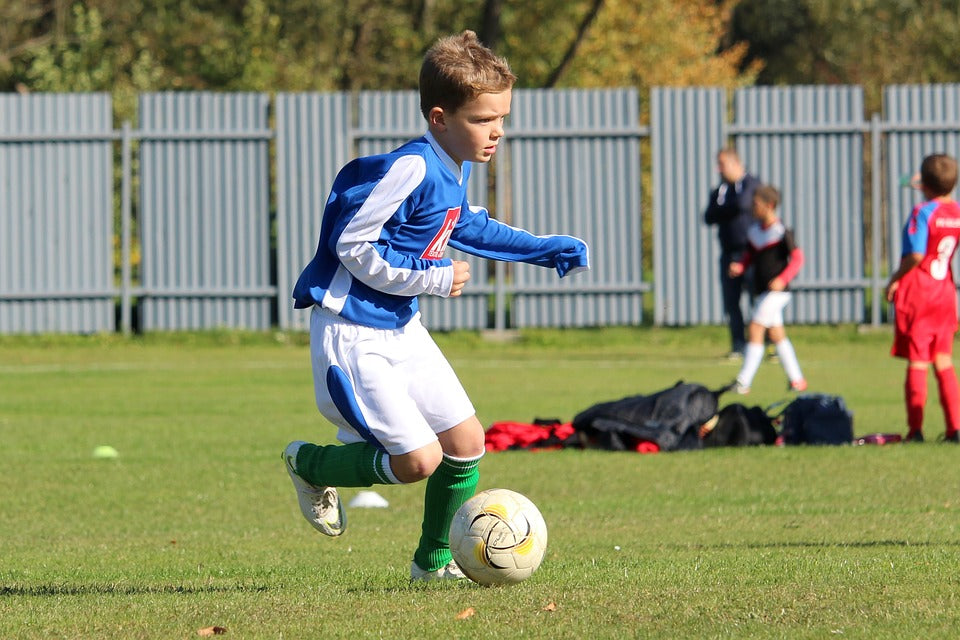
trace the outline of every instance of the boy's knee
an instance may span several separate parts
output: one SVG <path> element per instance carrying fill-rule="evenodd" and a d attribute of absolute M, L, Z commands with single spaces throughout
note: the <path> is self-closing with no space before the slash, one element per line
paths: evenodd
<path fill-rule="evenodd" d="M 429 477 L 434 472 L 441 462 L 443 453 L 439 443 L 435 443 L 406 454 L 391 457 L 391 468 L 398 480 L 404 483 L 414 483 Z"/>
<path fill-rule="evenodd" d="M 462 459 L 480 457 L 485 451 L 485 430 L 475 415 L 450 429 L 439 434 L 439 440 L 444 454 Z"/>

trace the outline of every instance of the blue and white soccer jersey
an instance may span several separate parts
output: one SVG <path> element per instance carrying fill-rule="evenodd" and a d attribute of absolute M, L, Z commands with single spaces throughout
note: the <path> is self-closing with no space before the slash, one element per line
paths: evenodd
<path fill-rule="evenodd" d="M 359 158 L 347 164 L 338 174 L 325 207 L 317 252 L 300 276 L 293 292 L 296 309 L 319 305 L 352 322 L 383 328 L 396 328 L 408 323 L 418 310 L 417 296 L 423 294 L 449 296 L 453 281 L 452 260 L 443 256 L 447 245 L 484 258 L 554 267 L 561 277 L 589 267 L 587 245 L 581 240 L 567 236 L 537 236 L 490 218 L 485 209 L 468 205 L 466 185 L 471 165 L 465 161 L 461 169 L 428 134 L 387 154 Z"/>
<path fill-rule="evenodd" d="M 454 372 L 420 322 L 417 295 L 449 296 L 453 283 L 453 262 L 443 256 L 447 245 L 489 259 L 526 262 L 555 268 L 561 276 L 589 268 L 587 245 L 581 240 L 567 236 L 537 236 L 494 220 L 481 208 L 471 208 L 465 193 L 470 164 L 459 167 L 428 134 L 388 154 L 359 158 L 346 165 L 337 176 L 324 212 L 317 252 L 299 277 L 293 293 L 296 308 L 314 307 L 311 318 L 311 349 L 317 405 L 323 415 L 339 427 L 338 438 L 344 442 L 366 441 L 394 456 L 428 445 L 439 434 L 471 417 L 475 411 Z"/>

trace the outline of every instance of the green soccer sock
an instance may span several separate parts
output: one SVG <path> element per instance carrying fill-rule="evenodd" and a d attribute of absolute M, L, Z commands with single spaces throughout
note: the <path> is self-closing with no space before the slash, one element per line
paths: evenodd
<path fill-rule="evenodd" d="M 399 482 L 390 470 L 389 455 L 365 442 L 342 445 L 329 445 L 323 446 L 306 443 L 301 445 L 297 453 L 296 464 L 297 474 L 309 483 L 319 486 L 342 487 L 366 487 L 376 484 L 398 484 Z"/>
<path fill-rule="evenodd" d="M 449 547 L 449 530 L 454 514 L 464 502 L 474 495 L 479 479 L 479 464 L 480 456 L 470 459 L 459 459 L 444 455 L 441 463 L 427 481 L 425 492 L 422 532 L 418 547 L 414 555 L 414 560 L 419 567 L 428 571 L 434 571 L 446 565 L 452 558 Z"/>

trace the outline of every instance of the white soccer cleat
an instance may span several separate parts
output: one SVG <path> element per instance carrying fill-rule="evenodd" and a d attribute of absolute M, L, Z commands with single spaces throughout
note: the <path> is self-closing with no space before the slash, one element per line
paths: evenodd
<path fill-rule="evenodd" d="M 304 444 L 303 440 L 289 443 L 284 451 L 282 457 L 297 493 L 300 509 L 303 515 L 312 526 L 322 533 L 329 536 L 340 536 L 346 528 L 346 515 L 335 487 L 316 486 L 306 481 L 297 474 L 296 467 L 297 450 Z"/>
<path fill-rule="evenodd" d="M 448 580 L 453 581 L 468 580 L 468 578 L 462 571 L 455 561 L 453 559 L 444 566 L 434 571 L 427 571 L 419 567 L 414 560 L 411 564 L 411 574 L 410 581 L 415 582 L 447 581 Z"/>

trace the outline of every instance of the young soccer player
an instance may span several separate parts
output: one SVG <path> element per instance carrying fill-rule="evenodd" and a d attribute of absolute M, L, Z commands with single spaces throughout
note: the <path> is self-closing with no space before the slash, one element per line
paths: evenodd
<path fill-rule="evenodd" d="M 956 184 L 958 171 L 956 160 L 948 155 L 934 154 L 923 159 L 920 171 L 920 186 L 925 200 L 913 209 L 903 228 L 901 262 L 886 288 L 886 299 L 895 304 L 895 336 L 891 354 L 908 360 L 904 390 L 908 426 L 907 441 L 923 442 L 922 430 L 927 391 L 928 367 L 933 364 L 946 425 L 945 441 L 960 443 L 960 392 L 952 360 L 952 343 L 958 326 L 956 293 L 951 264 L 960 236 L 960 206 L 949 196 Z"/>
<path fill-rule="evenodd" d="M 793 347 L 784 330 L 783 310 L 792 298 L 787 285 L 797 274 L 802 266 L 804 257 L 801 249 L 795 245 L 792 231 L 786 228 L 776 214 L 781 194 L 771 185 L 760 185 L 753 195 L 753 213 L 755 220 L 747 232 L 748 245 L 742 259 L 730 264 L 730 277 L 737 277 L 753 264 L 753 291 L 756 297 L 751 321 L 748 327 L 748 340 L 741 369 L 735 381 L 735 388 L 739 394 L 749 393 L 751 383 L 763 359 L 765 334 L 768 334 L 789 380 L 789 390 L 805 391 L 808 385 L 803 376 Z"/>
<path fill-rule="evenodd" d="M 557 269 L 560 277 L 589 268 L 586 243 L 570 236 L 538 236 L 491 219 L 484 209 L 469 205 L 465 192 L 472 162 L 490 162 L 503 136 L 515 78 L 507 63 L 482 45 L 471 30 L 439 40 L 425 55 L 419 77 L 421 110 L 427 122 L 427 133 L 386 154 L 360 158 L 348 163 L 337 176 L 324 210 L 317 252 L 300 276 L 293 293 L 296 308 L 311 308 L 311 356 L 317 407 L 338 429 L 339 445 L 320 446 L 299 441 L 290 443 L 282 454 L 305 518 L 324 535 L 341 535 L 347 523 L 336 487 L 363 487 L 378 484 L 406 484 L 426 479 L 422 532 L 411 566 L 411 580 L 464 579 L 449 550 L 448 529 L 455 511 L 474 493 L 479 480 L 478 463 L 484 451 L 484 430 L 458 378 L 421 323 L 416 296 L 424 294 L 456 298 L 470 279 L 468 263 L 443 257 L 447 245 L 489 259 L 525 262 Z"/>

